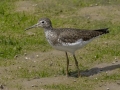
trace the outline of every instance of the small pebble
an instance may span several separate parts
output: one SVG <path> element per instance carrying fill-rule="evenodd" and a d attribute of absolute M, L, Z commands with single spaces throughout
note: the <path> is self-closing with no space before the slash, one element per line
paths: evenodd
<path fill-rule="evenodd" d="M 39 56 L 40 55 L 36 55 L 37 59 Z"/>
<path fill-rule="evenodd" d="M 27 54 L 28 53 L 24 53 L 25 57 Z"/>
<path fill-rule="evenodd" d="M 20 69 L 21 69 L 21 67 L 17 67 Z"/>
<path fill-rule="evenodd" d="M 37 61 L 32 61 L 35 63 Z"/>
<path fill-rule="evenodd" d="M 87 18 L 88 19 L 90 19 L 89 15 Z"/>
<path fill-rule="evenodd" d="M 91 3 L 90 7 L 94 6 L 92 5 Z"/>
<path fill-rule="evenodd" d="M 27 60 L 31 58 L 25 57 L 26 61 Z"/>
<path fill-rule="evenodd" d="M 33 6 L 37 6 L 37 4 L 33 4 L 32 6 L 35 7 Z"/>
<path fill-rule="evenodd" d="M 73 81 L 76 82 L 76 80 Z"/>
<path fill-rule="evenodd" d="M 34 87 L 34 85 L 30 85 L 33 87 Z"/>
<path fill-rule="evenodd" d="M 98 6 L 98 4 L 95 4 L 95 6 Z"/>
<path fill-rule="evenodd" d="M 113 61 L 112 64 L 115 64 L 115 61 Z"/>
<path fill-rule="evenodd" d="M 108 87 L 107 90 L 110 90 Z"/>
<path fill-rule="evenodd" d="M 28 58 L 29 57 L 25 57 L 26 61 Z"/>
<path fill-rule="evenodd" d="M 25 33 L 29 36 L 35 36 L 36 34 L 31 32 L 27 32 Z"/>
<path fill-rule="evenodd" d="M 106 45 L 108 45 L 108 42 L 105 42 Z"/>
<path fill-rule="evenodd" d="M 94 78 L 97 80 L 99 78 Z"/>
<path fill-rule="evenodd" d="M 98 56 L 93 56 L 96 58 Z"/>

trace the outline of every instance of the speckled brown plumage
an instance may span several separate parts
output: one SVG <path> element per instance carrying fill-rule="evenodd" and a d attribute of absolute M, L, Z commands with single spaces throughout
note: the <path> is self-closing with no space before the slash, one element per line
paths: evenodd
<path fill-rule="evenodd" d="M 54 36 L 55 37 L 57 38 L 53 38 L 53 36 L 51 36 L 51 39 L 54 45 L 60 43 L 60 42 L 59 41 L 60 41 L 66 43 L 73 43 L 80 39 L 83 39 L 81 40 L 85 41 L 89 40 L 100 35 L 105 34 L 109 32 L 108 29 L 108 28 L 96 30 L 82 30 L 78 29 L 66 28 L 62 28 L 58 29 L 55 29 L 51 30 L 55 33 Z M 58 38 L 59 40 L 58 42 Z"/>

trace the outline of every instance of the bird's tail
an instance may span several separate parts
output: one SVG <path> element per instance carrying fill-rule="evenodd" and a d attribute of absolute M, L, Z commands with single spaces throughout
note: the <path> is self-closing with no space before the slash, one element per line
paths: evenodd
<path fill-rule="evenodd" d="M 93 30 L 96 31 L 101 32 L 103 34 L 109 33 L 109 29 L 108 31 L 109 28 L 105 28 L 103 29 Z"/>

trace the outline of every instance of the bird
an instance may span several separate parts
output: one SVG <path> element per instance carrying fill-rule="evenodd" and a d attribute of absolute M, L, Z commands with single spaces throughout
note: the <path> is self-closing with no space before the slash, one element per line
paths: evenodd
<path fill-rule="evenodd" d="M 42 18 L 38 20 L 37 24 L 35 24 L 31 26 L 30 27 L 25 29 L 26 30 L 32 29 L 33 28 L 40 27 L 44 29 L 45 36 L 48 42 L 53 48 L 58 50 L 66 52 L 65 53 L 67 62 L 65 63 L 67 63 L 66 72 L 66 76 L 69 76 L 69 63 L 68 52 L 71 53 L 75 61 L 75 63 L 77 70 L 77 77 L 81 76 L 80 73 L 80 71 L 77 58 L 76 59 L 75 51 L 77 51 L 77 50 L 82 48 L 87 44 L 91 42 L 91 41 L 97 37 L 101 36 L 101 35 L 109 33 L 109 32 L 108 28 L 99 29 L 91 30 L 82 29 L 70 28 L 54 28 L 52 27 L 52 23 L 50 19 L 45 17 L 46 18 Z"/>

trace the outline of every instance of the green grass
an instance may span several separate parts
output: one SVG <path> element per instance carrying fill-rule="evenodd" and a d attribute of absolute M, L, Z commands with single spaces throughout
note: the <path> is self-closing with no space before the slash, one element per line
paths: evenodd
<path fill-rule="evenodd" d="M 56 76 L 65 75 L 66 69 L 65 65 L 66 65 L 65 57 L 59 56 L 52 56 L 44 54 L 44 56 L 41 55 L 38 59 L 37 63 L 33 63 L 34 59 L 32 61 L 32 59 L 27 61 L 27 60 L 14 59 L 15 56 L 18 55 L 18 58 L 23 56 L 25 58 L 24 53 L 45 52 L 47 53 L 53 50 L 52 48 L 47 42 L 45 38 L 43 30 L 41 28 L 37 28 L 29 30 L 30 31 L 25 31 L 25 29 L 31 26 L 36 23 L 37 23 L 38 19 L 42 17 L 47 17 L 51 19 L 53 24 L 53 27 L 59 27 L 61 28 L 66 27 L 86 29 L 93 29 L 104 28 L 108 27 L 110 31 L 110 33 L 99 38 L 99 39 L 95 40 L 82 49 L 77 53 L 77 58 L 81 60 L 80 61 L 79 65 L 81 70 L 91 69 L 95 64 L 102 63 L 110 63 L 116 59 L 114 58 L 120 58 L 120 41 L 119 34 L 120 36 L 119 14 L 117 14 L 112 11 L 111 13 L 103 10 L 106 18 L 105 19 L 97 20 L 91 18 L 87 18 L 87 15 L 90 16 L 89 9 L 87 14 L 85 15 L 81 13 L 82 9 L 90 7 L 90 8 L 100 6 L 114 6 L 118 7 L 118 11 L 120 11 L 119 7 L 120 1 L 120 0 L 81 0 L 66 0 L 68 1 L 62 0 L 34 0 L 30 1 L 30 7 L 29 4 L 29 0 L 28 0 L 26 4 L 18 5 L 18 3 L 23 2 L 25 3 L 25 0 L 4 0 L 0 2 L 0 58 L 0 83 L 7 84 L 10 88 L 9 84 L 11 81 L 19 79 L 29 79 L 38 77 L 41 78 L 52 77 Z M 107 76 L 105 72 L 104 72 L 97 76 L 99 80 L 92 79 L 88 77 L 82 77 L 78 79 L 74 79 L 78 81 L 75 83 L 70 83 L 70 85 L 63 83 L 55 85 L 55 84 L 51 85 L 47 85 L 43 86 L 43 88 L 52 90 L 91 90 L 95 89 L 96 83 L 99 84 L 103 80 L 106 82 L 117 80 L 120 78 L 120 77 L 119 73 L 115 73 L 108 75 Z M 17 11 L 17 9 L 22 9 L 19 7 L 34 8 L 34 11 L 26 10 L 21 11 Z M 21 90 L 21 88 L 27 90 L 20 84 L 21 85 L 16 84 L 11 87 L 19 88 L 19 90 Z M 70 70 L 71 72 L 77 69 L 72 65 Z M 74 61 L 73 58 L 70 57 L 71 61 L 70 61 L 73 65 Z M 102 11 L 102 10 L 98 12 L 93 12 L 101 15 Z M 53 63 L 53 66 L 50 66 L 51 59 Z M 39 59 L 41 60 L 45 57 L 46 57 L 44 61 L 39 61 Z M 32 6 L 36 4 L 38 5 L 36 6 Z M 113 21 L 114 19 L 119 21 Z"/>
<path fill-rule="evenodd" d="M 38 2 L 35 13 L 31 14 L 25 12 L 15 12 L 15 6 L 13 2 L 9 1 L 5 2 L 3 0 L 0 4 L 2 8 L 0 10 L 0 15 L 1 19 L 0 24 L 1 25 L 0 30 L 1 33 L 0 38 L 0 43 L 1 41 L 0 48 L 0 55 L 1 59 L 8 58 L 12 59 L 15 55 L 20 54 L 22 54 L 26 49 L 27 51 L 31 49 L 34 50 L 38 50 L 45 51 L 50 49 L 50 46 L 49 48 L 48 44 L 44 38 L 43 32 L 41 29 L 36 31 L 36 35 L 34 36 L 30 36 L 26 35 L 25 28 L 26 28 L 36 23 L 40 17 L 46 16 L 51 18 L 53 23 L 53 26 L 58 27 L 70 27 L 83 28 L 88 29 L 88 28 L 92 29 L 97 28 L 110 27 L 111 31 L 112 31 L 110 34 L 115 34 L 119 33 L 119 24 L 116 25 L 112 23 L 108 20 L 109 21 L 90 21 L 87 25 L 87 23 L 89 20 L 85 18 L 87 17 L 82 17 L 78 15 L 75 15 L 77 11 L 78 8 L 80 8 L 88 6 L 92 4 L 96 4 L 96 2 L 97 1 L 93 0 L 90 2 L 86 0 L 82 1 L 76 0 L 70 1 L 72 0 L 68 0 L 68 2 L 60 1 L 56 1 L 52 2 L 52 0 L 50 1 L 49 2 L 40 0 L 41 1 L 36 1 L 34 2 Z M 99 3 L 103 5 L 104 0 L 101 0 Z M 64 15 L 64 19 L 60 18 L 61 15 Z M 116 29 L 113 33 L 113 31 L 111 30 Z M 109 34 L 109 37 L 108 38 L 111 36 Z M 119 2 L 119 0 L 118 1 L 115 2 Z M 111 3 L 113 2 L 111 1 L 110 1 Z M 48 48 L 45 47 L 47 46 Z M 53 16 L 54 14 L 54 18 Z M 42 3 L 39 3 L 40 2 Z"/>

